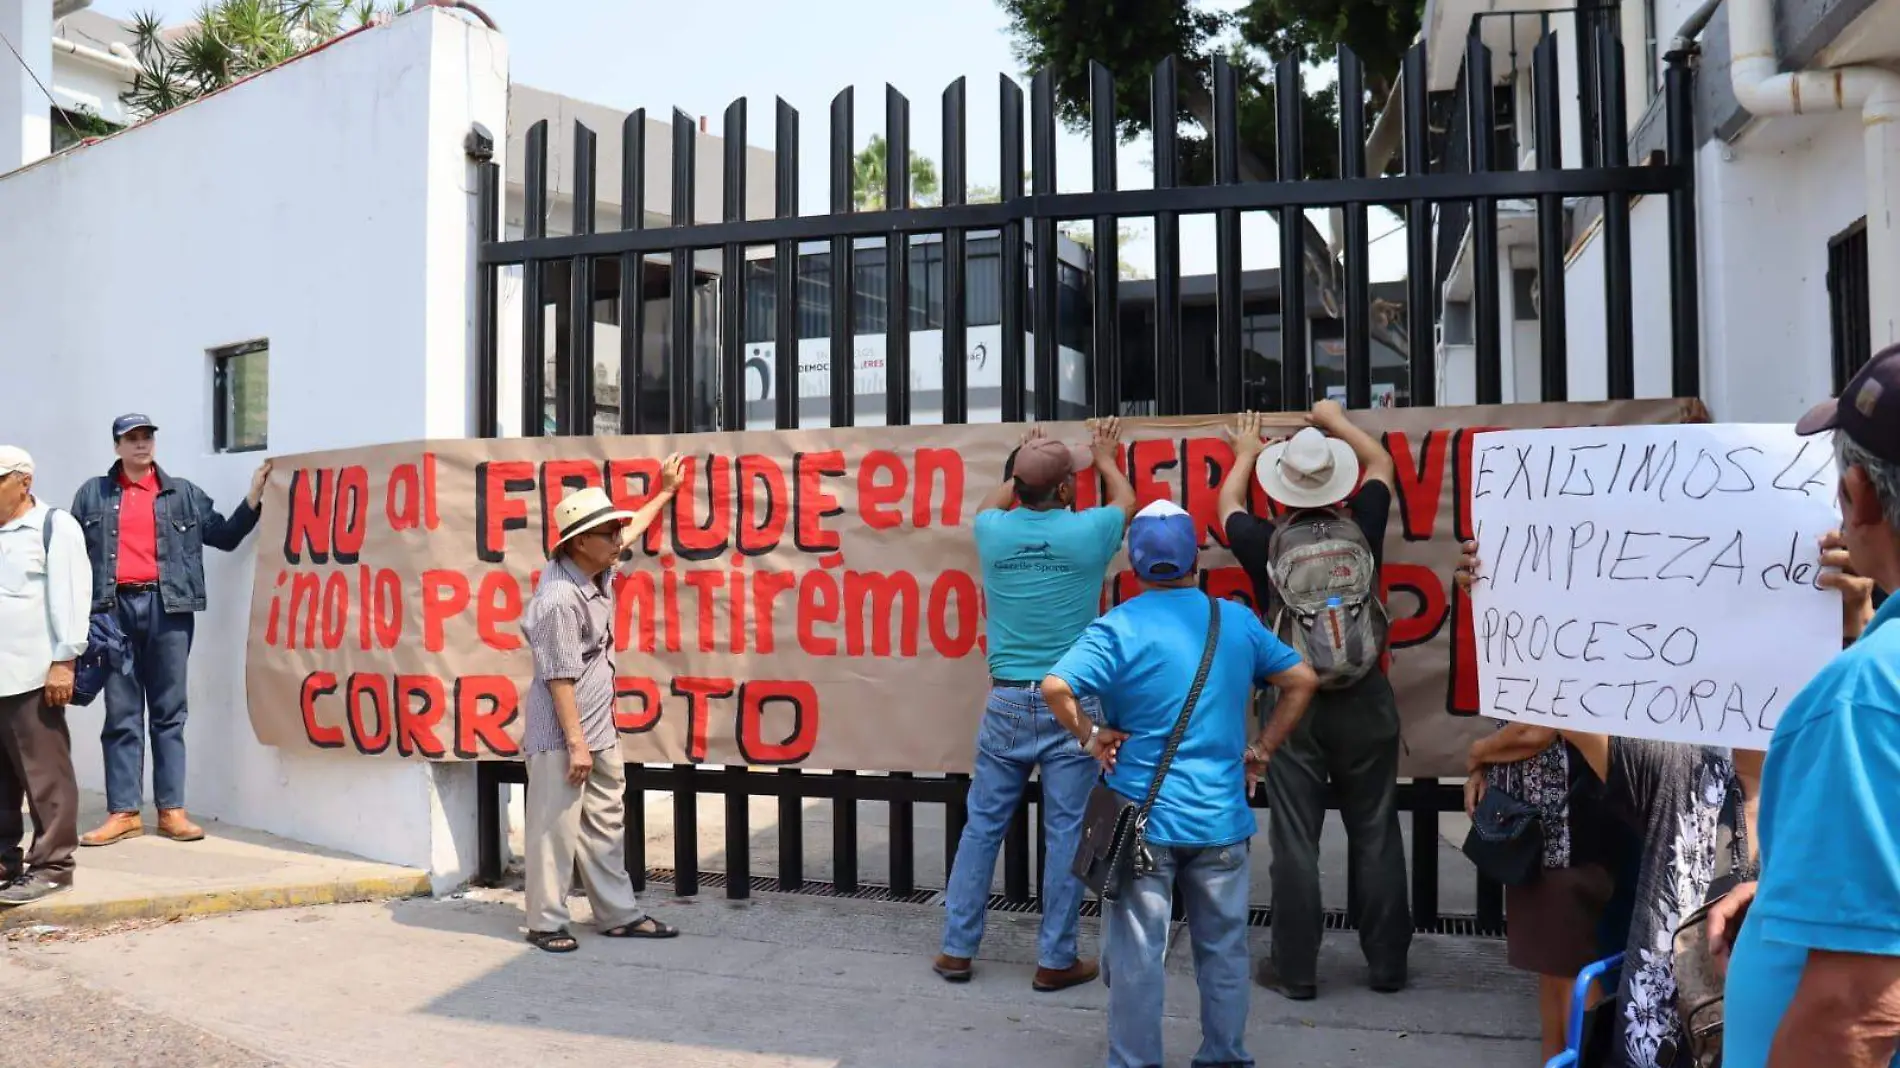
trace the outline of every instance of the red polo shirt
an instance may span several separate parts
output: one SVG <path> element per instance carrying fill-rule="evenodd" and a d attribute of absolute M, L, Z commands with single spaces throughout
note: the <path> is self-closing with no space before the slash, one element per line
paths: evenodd
<path fill-rule="evenodd" d="M 119 509 L 119 533 L 116 581 L 121 584 L 134 583 L 156 583 L 159 579 L 155 502 L 159 487 L 155 472 L 149 471 L 143 479 L 133 482 L 122 470 L 119 479 L 121 494 Z"/>

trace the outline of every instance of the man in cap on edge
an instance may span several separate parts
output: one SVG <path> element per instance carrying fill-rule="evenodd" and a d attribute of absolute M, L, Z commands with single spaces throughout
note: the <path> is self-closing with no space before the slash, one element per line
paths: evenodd
<path fill-rule="evenodd" d="M 83 846 L 105 846 L 145 833 L 141 816 L 146 740 L 150 736 L 152 780 L 159 835 L 179 842 L 203 839 L 203 830 L 189 819 L 185 806 L 188 659 L 195 632 L 195 614 L 208 607 L 203 562 L 204 546 L 234 552 L 256 526 L 271 466 L 267 459 L 257 468 L 244 501 L 226 518 L 216 510 L 212 498 L 196 485 L 157 466 L 155 458 L 156 425 L 147 415 L 132 413 L 117 418 L 110 429 L 118 458 L 105 475 L 86 480 L 75 495 L 71 512 L 83 528 L 93 575 L 92 612 L 114 612 L 132 655 L 133 672 L 109 674 L 104 691 L 105 712 L 101 735 L 109 818 L 99 827 L 80 837 Z"/>
<path fill-rule="evenodd" d="M 1145 799 L 1184 710 L 1188 714 L 1178 747 L 1161 780 L 1144 836 L 1155 862 L 1152 871 L 1131 873 L 1103 917 L 1106 961 L 1113 979 L 1109 1000 L 1109 1068 L 1145 1068 L 1163 1063 L 1164 959 L 1175 887 L 1179 883 L 1195 959 L 1203 1038 L 1193 1065 L 1252 1066 L 1243 1041 L 1249 1009 L 1247 926 L 1250 882 L 1250 843 L 1257 826 L 1248 802 L 1253 777 L 1265 769 L 1300 720 L 1318 682 L 1314 673 L 1243 604 L 1211 598 L 1198 587 L 1199 526 L 1183 509 L 1164 499 L 1141 509 L 1128 528 L 1129 560 L 1143 591 L 1089 625 L 1043 681 L 1043 694 L 1059 723 L 1082 738 L 1098 730 L 1078 706 L 1078 696 L 1101 700 L 1104 720 L 1126 735 L 1102 756 L 1106 786 L 1130 802 Z M 1272 686 L 1277 696 L 1274 713 L 1256 737 L 1250 729 L 1253 691 Z M 1208 675 L 1192 710 L 1185 705 L 1204 658 Z M 1215 617 L 1220 627 L 1209 659 L 1207 649 Z"/>
<path fill-rule="evenodd" d="M 64 709 L 73 693 L 75 662 L 87 647 L 92 586 L 83 535 L 73 518 L 50 509 L 33 495 L 34 464 L 25 450 L 0 445 L 0 906 L 26 905 L 72 886 L 79 800 Z M 35 833 L 32 848 L 21 856 L 23 796 L 30 810 Z"/>
<path fill-rule="evenodd" d="M 579 948 L 568 928 L 567 895 L 577 861 L 598 933 L 613 938 L 673 938 L 679 931 L 644 912 L 639 906 L 625 864 L 624 792 L 627 784 L 614 719 L 613 602 L 610 579 L 633 545 L 676 495 L 683 481 L 681 458 L 670 455 L 663 464 L 659 492 L 635 512 L 620 510 L 603 490 L 590 486 L 561 499 L 550 519 L 559 536 L 521 623 L 533 657 L 534 677 L 526 695 L 522 751 L 528 770 L 525 822 L 526 941 L 546 951 L 563 954 Z"/>
<path fill-rule="evenodd" d="M 998 848 L 1034 770 L 1040 769 L 1045 850 L 1042 916 L 1034 990 L 1055 991 L 1094 980 L 1098 964 L 1078 957 L 1078 913 L 1084 886 L 1069 872 L 1096 769 L 1095 751 L 1120 735 L 1104 729 L 1085 746 L 1056 722 L 1039 691 L 1043 678 L 1098 613 L 1107 567 L 1120 548 L 1124 527 L 1136 504 L 1132 485 L 1117 466 L 1118 419 L 1097 421 L 1087 456 L 1032 428 L 1007 463 L 1003 483 L 984 500 L 973 523 L 987 605 L 987 654 L 992 683 L 976 741 L 977 750 L 967 801 L 967 818 L 945 894 L 946 922 L 934 970 L 948 982 L 968 981 L 982 934 Z M 1108 504 L 1075 512 L 1077 473 L 1091 468 L 1104 480 Z M 1094 715 L 1100 705 L 1092 700 L 1084 710 Z"/>
<path fill-rule="evenodd" d="M 1851 568 L 1890 596 L 1849 646 L 1795 696 L 1774 727 L 1763 767 L 1755 829 L 1761 862 L 1760 881 L 1735 888 L 1711 908 L 1709 934 L 1719 960 L 1733 947 L 1726 978 L 1723 1062 L 1731 1068 L 1875 1068 L 1900 1064 L 1900 815 L 1900 605 L 1891 595 L 1900 582 L 1900 345 L 1877 352 L 1836 399 L 1814 407 L 1795 427 L 1802 436 L 1830 432 L 1839 474 L 1840 533 Z M 1858 597 L 1844 596 L 1844 607 L 1859 613 Z"/>
<path fill-rule="evenodd" d="M 1385 632 L 1378 577 L 1394 481 L 1393 461 L 1378 441 L 1352 424 L 1339 404 L 1323 399 L 1292 438 L 1263 450 L 1258 415 L 1243 414 L 1231 432 L 1236 458 L 1217 502 L 1232 553 L 1250 576 L 1259 608 L 1275 608 L 1276 632 L 1304 656 L 1322 680 L 1309 712 L 1266 771 L 1273 907 L 1271 953 L 1255 975 L 1260 984 L 1296 1001 L 1314 998 L 1323 918 L 1319 866 L 1320 837 L 1331 785 L 1337 793 L 1361 896 L 1359 929 L 1373 990 L 1390 993 L 1404 987 L 1412 929 L 1404 854 L 1395 802 L 1401 726 L 1395 696 L 1379 664 Z M 1249 482 L 1257 476 L 1268 495 L 1289 510 L 1278 524 L 1257 518 L 1247 506 Z M 1321 599 L 1320 627 L 1311 627 L 1316 616 L 1277 611 L 1316 592 L 1338 594 Z M 1327 648 L 1326 634 L 1343 634 L 1348 641 Z M 1294 536 L 1276 540 L 1276 530 Z"/>

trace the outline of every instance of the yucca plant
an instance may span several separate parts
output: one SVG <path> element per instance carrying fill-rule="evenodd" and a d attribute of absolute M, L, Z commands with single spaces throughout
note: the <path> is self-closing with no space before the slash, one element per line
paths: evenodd
<path fill-rule="evenodd" d="M 133 51 L 141 68 L 121 98 L 130 111 L 142 118 L 158 114 L 218 90 L 259 71 L 265 70 L 336 37 L 343 29 L 365 25 L 409 9 L 410 2 L 378 3 L 374 0 L 213 0 L 201 6 L 192 24 L 168 33 L 157 13 L 146 11 L 133 16 Z"/>

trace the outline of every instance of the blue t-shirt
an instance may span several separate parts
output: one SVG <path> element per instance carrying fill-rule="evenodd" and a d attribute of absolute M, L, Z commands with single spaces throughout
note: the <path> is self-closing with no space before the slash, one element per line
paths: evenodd
<path fill-rule="evenodd" d="M 1106 569 L 1120 548 L 1126 516 L 1121 508 L 1101 507 L 1077 512 L 1068 510 L 994 509 L 978 514 L 972 528 L 983 572 L 987 619 L 987 656 L 993 678 L 1040 681 L 1099 612 Z"/>
<path fill-rule="evenodd" d="M 1120 795 L 1139 801 L 1144 797 L 1199 666 L 1205 646 L 1209 613 L 1207 595 L 1196 589 L 1158 589 L 1145 591 L 1092 623 L 1052 671 L 1078 694 L 1102 699 L 1105 724 L 1129 733 L 1107 784 Z M 1300 663 L 1298 654 L 1268 631 L 1246 606 L 1222 599 L 1220 641 L 1203 690 L 1150 816 L 1147 839 L 1157 844 L 1194 847 L 1225 846 L 1250 838 L 1258 828 L 1245 796 L 1244 750 L 1251 740 L 1251 697 L 1269 678 Z"/>
<path fill-rule="evenodd" d="M 1780 1022 L 1794 995 L 1810 950 L 1900 956 L 1900 622 L 1900 600 L 1889 598 L 1863 637 L 1834 661 L 1798 694 L 1775 728 L 1764 766 L 1759 809 L 1761 876 L 1758 894 L 1739 933 L 1726 984 L 1724 1062 L 1727 1068 L 1764 1068 Z"/>

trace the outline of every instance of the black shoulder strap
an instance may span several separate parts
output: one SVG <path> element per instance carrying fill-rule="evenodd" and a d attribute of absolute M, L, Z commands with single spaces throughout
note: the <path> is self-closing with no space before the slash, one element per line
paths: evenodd
<path fill-rule="evenodd" d="M 50 550 L 53 539 L 55 518 L 60 513 L 60 509 L 48 506 L 47 513 L 43 521 L 42 532 L 43 548 L 48 563 L 50 566 Z"/>
<path fill-rule="evenodd" d="M 1150 786 L 1137 814 L 1138 824 L 1145 825 L 1149 812 L 1156 800 L 1202 691 L 1216 652 L 1221 628 L 1219 599 L 1209 595 L 1209 616 L 1208 633 L 1200 664 L 1184 703 L 1181 713 L 1159 760 Z"/>

